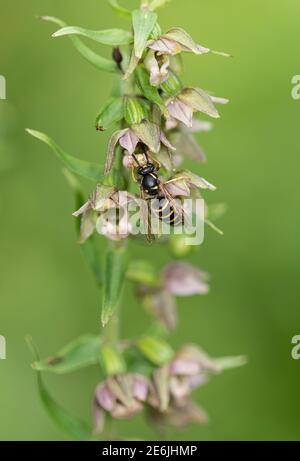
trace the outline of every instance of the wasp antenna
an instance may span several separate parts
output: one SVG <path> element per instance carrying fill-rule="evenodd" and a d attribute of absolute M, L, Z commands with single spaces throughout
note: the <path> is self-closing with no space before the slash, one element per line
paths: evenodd
<path fill-rule="evenodd" d="M 141 165 L 134 153 L 133 152 L 132 156 L 138 166 L 141 167 Z"/>

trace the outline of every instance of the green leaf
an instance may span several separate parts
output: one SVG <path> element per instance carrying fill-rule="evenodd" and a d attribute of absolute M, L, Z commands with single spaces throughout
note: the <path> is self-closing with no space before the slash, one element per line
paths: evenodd
<path fill-rule="evenodd" d="M 150 101 L 158 106 L 163 114 L 167 117 L 168 115 L 168 111 L 163 100 L 159 94 L 158 89 L 150 84 L 150 77 L 148 72 L 144 66 L 138 66 L 135 73 L 136 77 L 137 83 L 143 95 Z"/>
<path fill-rule="evenodd" d="M 119 16 L 127 18 L 131 18 L 131 12 L 127 9 L 123 7 L 120 6 L 117 0 L 108 0 L 109 3 L 112 8 Z"/>
<path fill-rule="evenodd" d="M 134 40 L 134 51 L 137 58 L 141 59 L 144 51 L 146 47 L 147 41 L 157 21 L 157 14 L 153 12 L 145 10 L 135 10 L 132 14 L 133 18 Z"/>
<path fill-rule="evenodd" d="M 43 382 L 41 374 L 38 370 L 37 372 L 37 381 L 38 389 L 41 401 L 45 409 L 49 416 L 57 426 L 61 429 L 69 436 L 77 440 L 89 440 L 91 435 L 90 430 L 87 424 L 83 422 L 71 415 L 68 411 L 55 401 L 49 393 Z M 26 337 L 26 341 L 34 356 L 36 361 L 39 361 L 39 355 L 30 337 Z"/>
<path fill-rule="evenodd" d="M 155 10 L 159 8 L 163 7 L 167 4 L 171 2 L 171 0 L 152 0 L 149 5 L 149 7 L 151 10 Z"/>
<path fill-rule="evenodd" d="M 161 366 L 168 362 L 172 359 L 173 355 L 173 351 L 170 345 L 164 341 L 161 340 L 153 336 L 145 336 L 137 341 L 136 346 L 140 351 L 149 361 L 158 366 Z"/>
<path fill-rule="evenodd" d="M 112 98 L 101 108 L 96 120 L 96 126 L 98 130 L 102 131 L 106 130 L 116 123 L 120 121 L 124 116 L 124 107 L 123 98 Z"/>
<path fill-rule="evenodd" d="M 126 371 L 126 365 L 120 353 L 116 347 L 108 344 L 104 344 L 101 348 L 100 354 L 101 358 L 101 363 L 105 373 L 108 376 L 112 376 L 125 373 Z"/>
<path fill-rule="evenodd" d="M 150 262 L 144 261 L 139 260 L 137 261 L 132 261 L 129 266 L 126 275 L 127 278 L 132 281 L 139 284 L 143 284 L 154 287 L 158 287 L 160 284 L 160 280 L 159 275 L 157 270 Z"/>
<path fill-rule="evenodd" d="M 133 38 L 131 33 L 121 29 L 110 29 L 99 31 L 90 30 L 79 27 L 70 26 L 72 27 L 65 27 L 59 30 L 52 35 L 54 38 L 63 36 L 68 35 L 80 35 L 102 44 L 110 46 L 119 46 L 132 44 Z"/>
<path fill-rule="evenodd" d="M 148 40 L 157 23 L 157 14 L 153 12 L 144 10 L 135 10 L 132 14 L 133 19 L 134 41 L 134 46 L 132 52 L 131 57 L 128 68 L 123 78 L 125 80 L 133 73 L 137 66 L 143 54 L 147 44 L 147 40 Z"/>
<path fill-rule="evenodd" d="M 126 248 L 122 246 L 119 247 L 115 246 L 108 249 L 105 257 L 104 274 L 104 288 L 102 310 L 101 318 L 103 326 L 106 326 L 118 307 L 121 297 L 124 281 L 126 270 Z"/>
<path fill-rule="evenodd" d="M 89 179 L 97 181 L 101 181 L 103 179 L 102 170 L 102 166 L 93 163 L 78 159 L 63 151 L 50 137 L 45 134 L 31 129 L 25 130 L 32 136 L 40 140 L 49 146 L 63 163 L 67 169 L 74 173 Z"/>
<path fill-rule="evenodd" d="M 99 336 L 89 334 L 81 337 L 73 341 L 52 357 L 33 363 L 32 368 L 38 371 L 46 371 L 61 374 L 72 372 L 85 367 L 97 364 L 100 358 L 100 348 L 102 340 Z"/>
<path fill-rule="evenodd" d="M 97 283 L 100 287 L 102 284 L 102 266 L 100 257 L 96 242 L 97 237 L 93 234 L 90 238 L 80 245 L 81 250 L 88 265 L 92 271 L 95 277 Z M 76 177 L 72 173 L 65 169 L 63 171 L 65 178 L 73 191 L 75 200 L 75 208 L 80 209 L 85 202 L 85 197 L 80 184 Z M 75 218 L 75 222 L 76 232 L 79 239 L 81 230 L 81 225 L 80 220 Z"/>
<path fill-rule="evenodd" d="M 83 43 L 78 37 L 74 36 L 70 36 L 70 39 L 77 50 L 85 60 L 100 70 L 114 73 L 118 73 L 119 71 L 116 64 L 112 59 L 108 59 L 101 56 L 96 53 Z M 54 23 L 61 27 L 67 27 L 67 24 L 57 18 L 49 16 L 44 16 L 40 19 Z"/>

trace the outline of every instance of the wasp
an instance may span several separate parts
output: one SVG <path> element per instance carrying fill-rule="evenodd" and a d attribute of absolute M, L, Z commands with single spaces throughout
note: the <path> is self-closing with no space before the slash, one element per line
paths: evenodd
<path fill-rule="evenodd" d="M 144 203 L 147 202 L 147 209 L 142 210 L 144 219 L 148 224 L 148 238 L 151 233 L 151 223 L 149 223 L 149 217 L 150 213 L 163 222 L 172 226 L 178 225 L 183 223 L 184 216 L 184 212 L 181 206 L 167 190 L 166 185 L 174 180 L 171 180 L 164 182 L 159 179 L 158 173 L 160 166 L 153 163 L 149 158 L 147 153 L 143 152 L 146 161 L 144 165 L 141 165 L 134 153 L 132 156 L 137 166 L 137 174 L 139 178 L 141 197 Z M 177 178 L 176 181 L 177 181 L 181 178 Z"/>

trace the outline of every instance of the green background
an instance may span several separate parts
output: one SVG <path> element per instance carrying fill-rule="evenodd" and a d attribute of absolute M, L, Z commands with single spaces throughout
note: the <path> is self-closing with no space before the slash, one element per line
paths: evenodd
<path fill-rule="evenodd" d="M 216 121 L 214 132 L 198 136 L 208 155 L 208 164 L 192 167 L 219 187 L 216 193 L 208 195 L 208 202 L 227 202 L 230 210 L 220 224 L 226 234 L 222 238 L 208 229 L 202 250 L 189 259 L 212 274 L 212 291 L 207 297 L 180 298 L 180 327 L 171 340 L 176 347 L 187 341 L 199 343 L 213 356 L 247 354 L 249 365 L 215 378 L 196 393 L 196 398 L 210 415 L 210 423 L 205 427 L 192 426 L 182 433 L 169 432 L 170 439 L 300 439 L 300 362 L 291 360 L 291 337 L 300 332 L 299 297 L 299 242 L 300 224 L 297 186 L 299 182 L 299 125 L 300 103 L 291 98 L 291 77 L 300 72 L 299 48 L 300 32 L 299 25 L 300 5 L 298 0 L 173 0 L 172 4 L 161 12 L 160 22 L 164 29 L 176 25 L 184 27 L 204 46 L 230 52 L 235 58 L 230 59 L 214 56 L 186 56 L 186 82 L 214 91 L 216 95 L 230 97 L 231 105 L 221 108 L 222 118 Z M 0 71 L 7 79 L 7 101 L 0 101 L 0 193 L 0 333 L 7 339 L 7 361 L 0 361 L 0 439 L 53 440 L 64 438 L 48 418 L 39 402 L 24 336 L 30 332 L 44 356 L 53 353 L 79 334 L 99 331 L 101 294 L 96 288 L 76 243 L 72 213 L 74 209 L 72 195 L 61 172 L 61 165 L 45 146 L 26 135 L 24 129 L 28 127 L 46 132 L 69 152 L 86 159 L 103 162 L 108 134 L 98 135 L 94 129 L 94 117 L 110 91 L 110 76 L 99 72 L 87 64 L 72 47 L 68 39 L 50 39 L 57 26 L 36 20 L 35 15 L 46 14 L 60 17 L 70 24 L 95 29 L 127 26 L 120 18 L 115 18 L 104 0 L 87 0 L 83 2 L 68 0 L 0 0 Z M 57 399 L 82 417 L 89 418 L 91 394 L 99 379 L 97 367 L 63 377 L 46 375 L 47 384 Z M 137 335 L 147 326 L 148 318 L 134 299 L 132 287 L 127 287 L 123 310 L 123 336 Z M 132 437 L 156 438 L 138 416 L 130 422 L 121 423 L 122 434 Z M 138 246 L 135 253 L 155 261 L 159 269 L 170 256 L 154 247 Z M 129 7 L 137 2 L 123 0 Z"/>

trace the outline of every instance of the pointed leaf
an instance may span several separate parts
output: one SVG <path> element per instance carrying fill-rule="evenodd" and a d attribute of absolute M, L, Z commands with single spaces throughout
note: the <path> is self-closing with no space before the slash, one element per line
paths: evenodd
<path fill-rule="evenodd" d="M 112 8 L 119 16 L 127 18 L 131 18 L 131 12 L 127 9 L 119 5 L 118 0 L 108 0 L 110 5 Z"/>
<path fill-rule="evenodd" d="M 136 70 L 136 75 L 137 83 L 141 91 L 146 98 L 158 106 L 162 112 L 167 118 L 168 115 L 168 111 L 163 100 L 159 94 L 158 89 L 150 84 L 150 76 L 148 72 L 144 66 L 139 66 Z"/>
<path fill-rule="evenodd" d="M 67 35 L 80 35 L 102 44 L 110 46 L 116 46 L 127 45 L 132 44 L 133 38 L 131 33 L 121 29 L 110 29 L 98 31 L 90 30 L 74 26 L 69 27 L 65 27 L 59 30 L 52 35 L 54 38 L 59 37 Z"/>
<path fill-rule="evenodd" d="M 124 113 L 124 109 L 123 98 L 111 98 L 100 110 L 98 115 L 96 119 L 96 126 L 98 130 L 103 131 L 108 129 L 112 125 L 118 122 L 123 119 Z"/>
<path fill-rule="evenodd" d="M 132 49 L 129 64 L 124 76 L 123 75 L 123 80 L 125 80 L 129 78 L 135 70 L 139 62 L 139 57 L 138 59 L 135 55 L 134 49 Z"/>
<path fill-rule="evenodd" d="M 151 10 L 155 10 L 160 8 L 166 6 L 166 4 L 170 3 L 172 1 L 170 0 L 152 0 L 149 5 L 149 9 Z"/>
<path fill-rule="evenodd" d="M 186 88 L 178 95 L 178 99 L 195 110 L 206 114 L 214 118 L 220 118 L 219 114 L 212 101 L 211 97 L 203 90 L 199 88 Z"/>
<path fill-rule="evenodd" d="M 117 309 L 120 301 L 126 272 L 126 249 L 123 247 L 112 247 L 108 249 L 105 257 L 104 274 L 104 288 L 102 310 L 101 318 L 103 327 L 107 324 Z"/>
<path fill-rule="evenodd" d="M 94 163 L 93 163 L 78 159 L 65 152 L 49 137 L 44 133 L 29 129 L 25 130 L 32 136 L 40 140 L 48 145 L 54 152 L 57 156 L 64 164 L 68 170 L 81 176 L 85 177 L 89 179 L 98 181 L 104 178 L 101 173 L 102 167 Z"/>
<path fill-rule="evenodd" d="M 159 126 L 155 124 L 148 121 L 145 121 L 140 124 L 132 126 L 132 130 L 136 135 L 149 149 L 155 153 L 158 153 L 160 149 L 160 131 Z"/>
<path fill-rule="evenodd" d="M 54 356 L 41 361 L 36 361 L 32 366 L 33 369 L 40 371 L 46 371 L 61 374 L 72 372 L 79 369 L 99 363 L 100 353 L 100 346 L 102 341 L 100 337 L 95 335 L 85 335 L 73 341 L 65 347 Z"/>
<path fill-rule="evenodd" d="M 171 360 L 173 356 L 173 350 L 169 344 L 153 336 L 145 336 L 140 339 L 136 342 L 137 347 L 140 351 L 148 360 L 154 364 L 159 366 L 163 365 Z"/>
<path fill-rule="evenodd" d="M 137 58 L 141 59 L 144 51 L 146 47 L 147 41 L 157 21 L 157 14 L 153 12 L 145 10 L 135 10 L 132 14 L 133 18 L 134 40 L 134 51 Z"/>
<path fill-rule="evenodd" d="M 97 68 L 97 69 L 109 72 L 115 73 L 119 72 L 116 63 L 112 59 L 108 59 L 101 56 L 96 53 L 87 46 L 76 36 L 70 36 L 70 39 L 77 50 L 82 56 L 88 62 Z M 63 28 L 68 26 L 64 22 L 57 18 L 49 16 L 44 16 L 40 19 L 47 21 L 52 22 Z"/>
<path fill-rule="evenodd" d="M 41 376 L 41 372 L 37 371 L 37 381 L 38 389 L 41 401 L 45 409 L 49 416 L 60 429 L 64 431 L 68 436 L 77 440 L 89 440 L 91 435 L 90 430 L 87 424 L 79 420 L 72 415 L 52 398 L 44 384 Z M 37 351 L 30 337 L 27 337 L 26 340 L 34 356 L 36 361 L 39 361 L 39 356 Z"/>
<path fill-rule="evenodd" d="M 115 157 L 115 153 L 117 145 L 120 139 L 123 135 L 125 135 L 128 130 L 129 129 L 125 129 L 123 130 L 119 130 L 113 134 L 111 138 L 110 139 L 107 151 L 107 155 L 106 160 L 104 171 L 104 175 L 107 175 L 110 171 L 112 167 Z"/>

